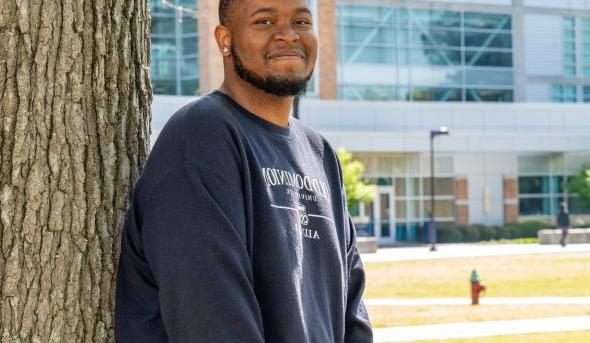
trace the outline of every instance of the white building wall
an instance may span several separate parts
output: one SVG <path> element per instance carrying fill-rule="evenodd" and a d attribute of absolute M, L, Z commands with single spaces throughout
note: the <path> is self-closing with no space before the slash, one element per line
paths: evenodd
<path fill-rule="evenodd" d="M 553 8 L 560 9 L 583 10 L 590 10 L 590 1 L 586 0 L 524 0 L 524 5 L 530 7 L 534 7 Z"/>
<path fill-rule="evenodd" d="M 527 76 L 561 76 L 562 72 L 562 17 L 552 15 L 524 14 L 524 50 L 525 72 Z M 543 99 L 546 101 L 550 99 Z"/>

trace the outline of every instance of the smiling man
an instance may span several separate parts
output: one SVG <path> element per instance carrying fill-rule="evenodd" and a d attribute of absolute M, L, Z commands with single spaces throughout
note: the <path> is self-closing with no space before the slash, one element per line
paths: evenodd
<path fill-rule="evenodd" d="M 215 36 L 224 62 L 224 81 L 218 90 L 185 106 L 172 116 L 160 134 L 135 188 L 125 220 L 118 274 L 116 305 L 116 336 L 118 342 L 291 342 L 295 343 L 372 342 L 372 330 L 361 298 L 365 283 L 363 267 L 355 243 L 355 231 L 347 211 L 341 169 L 334 150 L 323 137 L 289 115 L 294 96 L 303 92 L 313 72 L 318 46 L 308 0 L 221 0 L 219 5 L 220 25 L 216 27 Z"/>

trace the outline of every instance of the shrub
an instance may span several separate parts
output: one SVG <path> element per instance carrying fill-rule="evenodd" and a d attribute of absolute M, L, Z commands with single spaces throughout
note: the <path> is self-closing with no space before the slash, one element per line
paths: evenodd
<path fill-rule="evenodd" d="M 458 229 L 461 233 L 463 242 L 476 242 L 480 241 L 480 232 L 478 228 L 472 225 L 461 225 L 457 227 Z"/>
<path fill-rule="evenodd" d="M 451 243 L 462 242 L 462 236 L 461 231 L 457 229 L 454 225 L 439 224 L 437 227 L 437 243 Z"/>

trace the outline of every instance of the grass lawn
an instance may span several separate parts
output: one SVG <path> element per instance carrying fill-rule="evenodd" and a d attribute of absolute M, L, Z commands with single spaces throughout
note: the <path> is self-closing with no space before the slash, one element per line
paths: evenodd
<path fill-rule="evenodd" d="M 496 320 L 504 320 L 527 319 L 548 317 L 590 315 L 590 305 L 562 305 L 545 304 L 541 305 L 481 305 L 477 306 L 461 305 L 405 306 L 367 306 L 371 322 L 374 328 L 400 326 L 464 322 Z"/>
<path fill-rule="evenodd" d="M 406 298 L 419 297 L 469 297 L 470 291 L 469 277 L 472 269 L 476 268 L 487 289 L 485 296 L 493 297 L 504 296 L 590 296 L 590 253 L 537 254 L 533 255 L 465 258 L 412 261 L 402 261 L 371 263 L 364 263 L 367 279 L 364 297 L 369 298 L 398 297 Z"/>
<path fill-rule="evenodd" d="M 456 339 L 447 340 L 415 341 L 421 343 L 440 343 L 444 342 L 449 343 L 520 343 L 524 342 L 529 343 L 553 343 L 557 342 L 564 343 L 575 343 L 590 342 L 590 330 L 585 330 L 583 331 L 564 332 L 515 335 L 497 336 L 478 338 Z"/>

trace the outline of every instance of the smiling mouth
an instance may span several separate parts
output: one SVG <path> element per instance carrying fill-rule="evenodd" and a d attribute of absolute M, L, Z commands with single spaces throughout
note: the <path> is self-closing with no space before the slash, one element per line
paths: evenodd
<path fill-rule="evenodd" d="M 289 59 L 303 59 L 305 55 L 299 52 L 281 52 L 283 53 L 278 53 L 272 54 L 268 56 L 268 59 L 276 59 L 280 60 Z"/>

